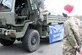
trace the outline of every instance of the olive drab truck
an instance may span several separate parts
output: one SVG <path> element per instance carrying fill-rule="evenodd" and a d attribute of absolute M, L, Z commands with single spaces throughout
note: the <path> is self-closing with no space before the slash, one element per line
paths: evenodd
<path fill-rule="evenodd" d="M 53 16 L 48 19 L 48 15 L 47 13 L 43 15 L 44 17 L 43 22 L 40 17 L 40 13 L 37 2 L 35 1 L 37 0 L 0 0 L 0 43 L 4 46 L 8 46 L 13 44 L 15 40 L 21 41 L 23 45 L 27 51 L 32 52 L 38 49 L 40 44 L 40 38 L 44 38 L 48 37 L 49 32 L 48 30 L 48 26 L 51 24 L 49 23 L 54 23 L 55 21 L 56 20 L 52 18 Z"/>

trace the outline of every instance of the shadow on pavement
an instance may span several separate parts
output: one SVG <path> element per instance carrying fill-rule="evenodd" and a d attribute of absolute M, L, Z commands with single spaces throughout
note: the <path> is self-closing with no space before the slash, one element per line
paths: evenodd
<path fill-rule="evenodd" d="M 2 46 L 0 43 L 0 55 L 15 55 L 13 54 L 18 55 L 23 55 L 28 54 L 30 53 L 26 51 L 23 46 L 21 42 L 17 42 L 16 40 L 16 43 L 10 46 Z M 48 39 L 41 39 L 40 47 L 46 45 L 50 44 L 48 43 Z"/>
<path fill-rule="evenodd" d="M 44 50 L 50 48 L 50 49 L 53 49 L 54 45 L 53 43 L 50 46 L 48 38 L 47 39 L 41 39 L 40 46 L 39 49 L 36 51 L 35 52 L 31 53 L 28 52 L 24 48 L 23 46 L 22 43 L 17 41 L 15 43 L 14 45 L 11 45 L 11 46 L 3 46 L 0 44 L 0 55 L 34 55 L 35 54 L 36 55 L 36 54 L 41 54 L 44 53 L 46 51 L 47 52 L 48 50 Z M 53 47 L 52 46 L 53 46 Z M 51 47 L 52 47 L 52 48 Z M 46 53 L 45 54 L 46 54 Z"/>
<path fill-rule="evenodd" d="M 22 54 L 27 53 L 24 49 L 22 45 L 22 43 L 15 43 L 14 45 L 8 46 L 0 46 L 0 55 L 24 55 Z"/>
<path fill-rule="evenodd" d="M 43 45 L 47 45 L 57 43 L 62 41 L 63 40 L 59 40 L 52 43 L 49 43 L 49 39 L 47 38 L 43 38 L 45 39 L 41 39 L 41 43 L 39 44 Z"/>

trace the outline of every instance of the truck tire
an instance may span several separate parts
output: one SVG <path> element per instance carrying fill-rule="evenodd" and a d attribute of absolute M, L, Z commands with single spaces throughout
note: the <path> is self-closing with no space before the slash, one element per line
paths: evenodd
<path fill-rule="evenodd" d="M 8 46 L 13 45 L 14 41 L 7 40 L 3 39 L 1 39 L 0 42 L 3 46 Z"/>
<path fill-rule="evenodd" d="M 38 31 L 36 30 L 31 29 L 27 31 L 23 39 L 23 44 L 26 50 L 30 52 L 33 52 L 39 48 L 40 42 L 40 36 Z"/>

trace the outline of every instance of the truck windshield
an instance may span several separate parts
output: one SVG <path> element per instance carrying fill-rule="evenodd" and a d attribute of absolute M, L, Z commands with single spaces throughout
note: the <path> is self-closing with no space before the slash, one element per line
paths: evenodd
<path fill-rule="evenodd" d="M 12 1 L 14 0 L 0 0 L 0 12 L 7 12 L 12 10 Z"/>

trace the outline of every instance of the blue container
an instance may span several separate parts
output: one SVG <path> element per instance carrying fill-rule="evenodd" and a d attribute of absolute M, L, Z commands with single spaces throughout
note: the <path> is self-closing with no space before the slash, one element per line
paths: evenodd
<path fill-rule="evenodd" d="M 62 24 L 52 24 L 54 25 L 50 25 L 49 28 L 49 43 L 58 42 L 56 41 L 63 40 L 64 34 L 64 25 Z"/>

